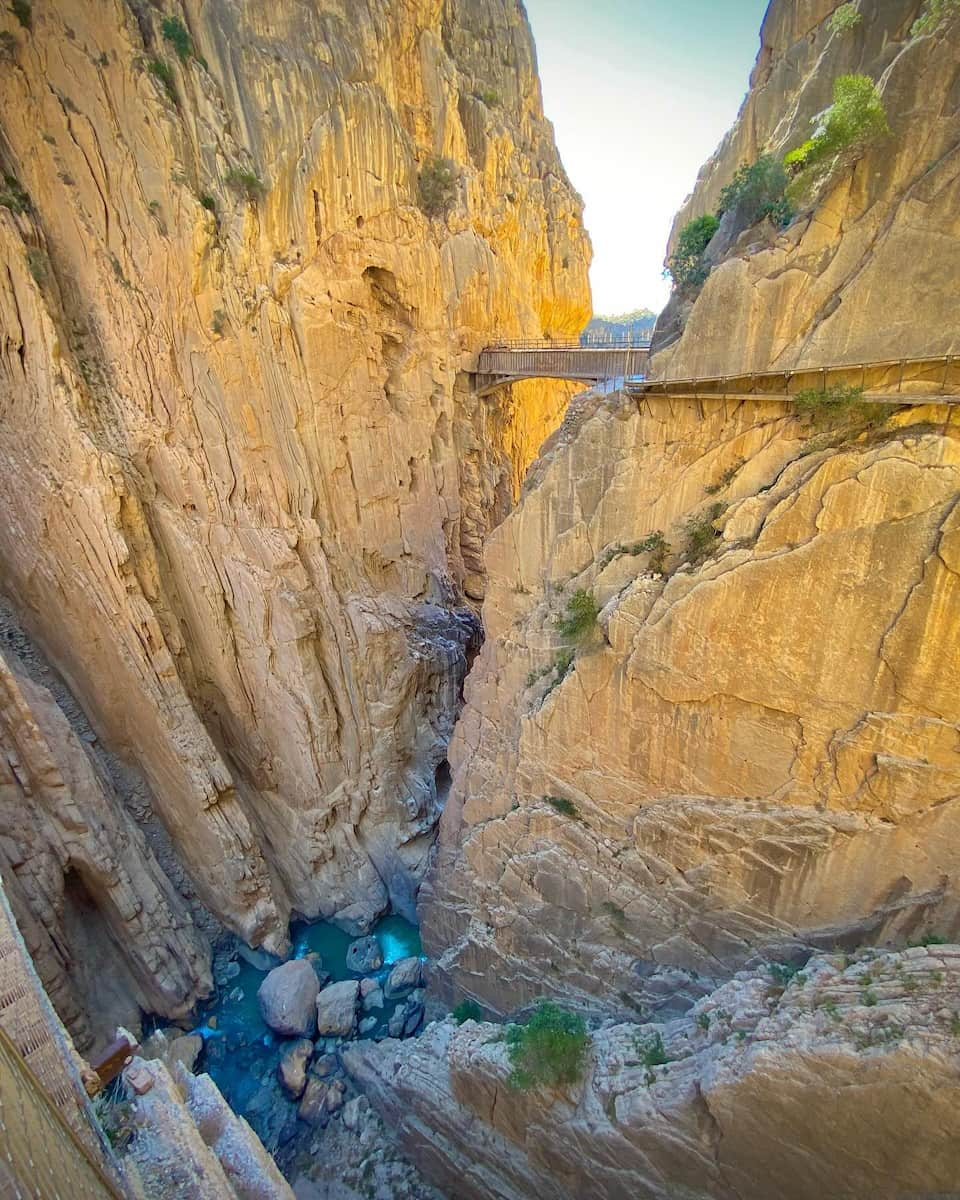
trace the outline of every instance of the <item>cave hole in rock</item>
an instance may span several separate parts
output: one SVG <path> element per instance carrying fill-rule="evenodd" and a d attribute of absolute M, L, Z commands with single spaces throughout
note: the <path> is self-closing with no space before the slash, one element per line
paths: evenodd
<path fill-rule="evenodd" d="M 450 790 L 452 783 L 452 776 L 450 766 L 448 760 L 444 759 L 437 766 L 435 772 L 435 785 L 437 800 L 441 807 L 445 806 Z"/>

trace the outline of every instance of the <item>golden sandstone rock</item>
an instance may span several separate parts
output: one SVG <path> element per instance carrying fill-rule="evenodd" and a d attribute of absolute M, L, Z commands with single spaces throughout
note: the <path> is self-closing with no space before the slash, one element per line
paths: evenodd
<path fill-rule="evenodd" d="M 559 421 L 569 386 L 532 383 L 483 401 L 471 396 L 466 373 L 491 335 L 574 335 L 589 317 L 588 240 L 541 108 L 530 29 L 516 0 L 368 4 L 223 2 L 174 5 L 195 49 L 181 63 L 149 4 L 65 2 L 35 7 L 30 31 L 1 15 L 16 44 L 0 78 L 5 167 L 29 196 L 29 211 L 0 210 L 2 365 L 0 372 L 0 557 L 3 592 L 141 798 L 159 814 L 202 904 L 251 943 L 283 950 L 289 913 L 336 916 L 361 933 L 390 901 L 409 913 L 440 809 L 433 773 L 443 760 L 475 624 L 463 598 L 483 596 L 482 539 L 507 509 L 540 442 Z M 418 175 L 439 155 L 454 161 L 457 183 L 448 214 L 428 218 L 418 206 Z M 185 998 L 206 978 L 184 951 Z"/>
<path fill-rule="evenodd" d="M 437 987 L 452 999 L 466 994 L 501 1013 L 546 993 L 629 1014 L 642 1006 L 682 1006 L 757 954 L 775 955 L 848 937 L 854 943 L 953 930 L 957 921 L 960 595 L 957 567 L 960 448 L 956 408 L 912 408 L 895 415 L 877 432 L 821 440 L 781 402 L 655 397 L 583 400 L 547 445 L 518 506 L 488 540 L 484 647 L 466 685 L 467 704 L 450 749 L 454 775 L 435 868 L 422 895 L 426 949 L 438 958 Z M 779 131 L 774 104 L 795 123 L 794 100 L 815 110 L 836 75 L 881 53 L 891 137 L 837 174 L 835 193 L 799 222 L 799 237 L 821 239 L 817 271 L 782 246 L 738 251 L 710 274 L 679 340 L 652 359 L 658 375 L 774 368 L 785 361 L 832 362 L 960 351 L 953 301 L 960 260 L 956 167 L 946 155 L 925 167 L 932 149 L 958 136 L 956 107 L 937 99 L 952 77 L 960 28 L 955 20 L 917 49 L 899 12 L 884 12 L 885 36 L 870 22 L 830 42 L 819 10 L 802 29 L 790 24 L 797 6 L 771 5 L 763 50 L 739 124 L 708 167 L 679 221 L 714 207 L 719 186 Z M 556 619 L 581 587 L 603 604 L 598 627 L 565 673 Z M 842 304 L 814 330 L 808 300 L 842 286 Z M 638 545 L 659 529 L 671 545 L 662 576 Z M 783 82 L 797 62 L 805 73 L 788 86 Z M 849 207 L 831 216 L 840 193 Z"/>

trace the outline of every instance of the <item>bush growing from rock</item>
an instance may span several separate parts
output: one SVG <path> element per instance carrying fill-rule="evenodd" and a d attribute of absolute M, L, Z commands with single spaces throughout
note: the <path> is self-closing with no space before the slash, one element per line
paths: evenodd
<path fill-rule="evenodd" d="M 798 393 L 794 401 L 794 408 L 798 416 L 809 421 L 818 428 L 834 428 L 841 424 L 854 424 L 867 426 L 881 423 L 886 419 L 887 411 L 883 405 L 866 403 L 863 399 L 863 388 L 838 384 L 826 389 L 807 389 Z"/>
<path fill-rule="evenodd" d="M 28 30 L 32 29 L 32 4 L 27 0 L 11 0 L 9 8 L 22 27 Z"/>
<path fill-rule="evenodd" d="M 854 28 L 861 23 L 862 17 L 855 3 L 849 2 L 843 4 L 832 14 L 827 23 L 827 28 L 831 33 L 838 34 Z"/>
<path fill-rule="evenodd" d="M 876 84 L 867 75 L 843 75 L 834 82 L 832 103 L 822 116 L 813 137 L 786 155 L 784 165 L 797 171 L 805 172 L 824 166 L 846 151 L 855 152 L 861 151 L 872 141 L 890 132 L 882 99 Z"/>
<path fill-rule="evenodd" d="M 469 1020 L 479 1022 L 483 1020 L 483 1012 L 479 1005 L 473 1000 L 466 999 L 457 1004 L 451 1011 L 451 1015 L 458 1025 L 462 1025 Z"/>
<path fill-rule="evenodd" d="M 685 525 L 686 539 L 685 553 L 687 560 L 694 564 L 701 562 L 709 555 L 716 543 L 719 533 L 715 526 L 716 520 L 721 516 L 725 506 L 720 502 L 714 502 L 705 511 L 689 518 Z"/>
<path fill-rule="evenodd" d="M 192 38 L 181 20 L 176 17 L 168 17 L 162 23 L 161 30 L 163 38 L 170 43 L 181 62 L 186 62 L 194 53 Z"/>
<path fill-rule="evenodd" d="M 636 1050 L 641 1063 L 648 1068 L 665 1065 L 670 1061 L 665 1049 L 662 1036 L 658 1031 L 644 1036 L 638 1036 L 635 1041 Z"/>
<path fill-rule="evenodd" d="M 583 1075 L 588 1039 L 585 1022 L 582 1017 L 550 1001 L 540 1000 L 525 1025 L 510 1025 L 506 1032 L 506 1042 L 512 1070 L 508 1079 L 511 1085 L 523 1091 L 541 1085 L 560 1086 L 576 1083 Z"/>
<path fill-rule="evenodd" d="M 6 173 L 3 177 L 3 185 L 0 189 L 0 207 L 4 207 L 17 214 L 22 214 L 30 211 L 31 205 L 28 194 L 19 183 L 15 176 Z"/>
<path fill-rule="evenodd" d="M 225 181 L 229 187 L 251 202 L 255 202 L 261 198 L 266 189 L 262 181 L 256 173 L 247 169 L 235 168 L 230 168 L 225 177 Z"/>
<path fill-rule="evenodd" d="M 575 819 L 580 815 L 574 802 L 565 797 L 553 795 L 547 795 L 542 798 L 561 815 Z"/>
<path fill-rule="evenodd" d="M 160 82 L 171 100 L 176 104 L 177 96 L 172 72 L 169 66 L 164 60 L 157 58 L 151 58 L 147 63 L 147 71 Z"/>
<path fill-rule="evenodd" d="M 557 618 L 556 624 L 562 636 L 577 642 L 582 641 L 596 626 L 599 613 L 599 606 L 593 594 L 585 589 L 578 589 L 568 598 L 565 614 Z"/>
<path fill-rule="evenodd" d="M 923 10 L 912 26 L 910 32 L 912 37 L 934 32 L 947 17 L 960 12 L 960 0 L 926 0 Z"/>
<path fill-rule="evenodd" d="M 795 213 L 785 195 L 788 182 L 788 175 L 783 163 L 772 155 L 761 155 L 754 163 L 742 165 L 728 184 L 721 190 L 719 199 L 720 207 L 719 212 L 736 211 L 739 226 L 745 229 L 765 218 L 780 226 L 788 224 Z"/>
<path fill-rule="evenodd" d="M 436 156 L 428 159 L 424 164 L 418 176 L 417 189 L 419 207 L 429 217 L 444 217 L 450 210 L 456 197 L 457 174 L 455 165 L 450 159 Z"/>
<path fill-rule="evenodd" d="M 667 273 L 672 279 L 674 286 L 679 289 L 687 289 L 697 287 L 705 281 L 710 269 L 703 258 L 706 248 L 719 227 L 719 218 L 713 214 L 705 214 L 685 224 L 679 235 L 675 250 L 668 260 Z"/>

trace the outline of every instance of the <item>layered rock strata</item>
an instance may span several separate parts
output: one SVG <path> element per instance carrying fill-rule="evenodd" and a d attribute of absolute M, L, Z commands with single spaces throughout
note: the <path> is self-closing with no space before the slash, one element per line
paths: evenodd
<path fill-rule="evenodd" d="M 18 659 L 0 657 L 0 871 L 19 926 L 45 988 L 83 1051 L 96 1035 L 109 1038 L 118 1023 L 136 1027 L 142 1010 L 175 1018 L 185 1016 L 198 998 L 212 990 L 209 946 L 197 930 L 183 900 L 166 877 L 109 780 L 96 766 L 51 695 L 17 668 Z"/>
<path fill-rule="evenodd" d="M 659 1025 L 606 1023 L 590 1036 L 585 1078 L 571 1088 L 519 1091 L 510 1085 L 507 1049 L 497 1026 L 469 1022 L 459 1027 L 449 1020 L 432 1025 L 414 1042 L 359 1043 L 343 1053 L 345 1067 L 432 1182 L 460 1200 L 574 1200 L 663 1200 L 680 1195 L 718 1200 L 816 1200 L 825 1195 L 846 1198 L 952 1194 L 959 1174 L 957 1102 L 960 1097 L 960 946 L 932 946 L 850 960 L 837 956 L 819 957 L 790 979 L 780 970 L 743 973 L 706 998 L 685 1018 Z"/>
<path fill-rule="evenodd" d="M 629 1013 L 637 1005 L 683 1004 L 757 953 L 955 929 L 960 711 L 955 687 L 960 616 L 957 570 L 960 439 L 954 410 L 914 408 L 892 418 L 884 431 L 818 450 L 809 430 L 779 404 L 610 398 L 588 401 L 545 455 L 525 499 L 494 534 L 488 546 L 487 641 L 467 684 L 467 704 L 451 750 L 455 778 L 442 826 L 439 856 L 424 897 L 424 946 L 439 959 L 434 982 L 448 998 L 465 993 L 498 1012 L 549 993 Z M 573 653 L 555 625 L 577 589 L 589 590 L 603 607 L 596 627 Z M 672 547 L 658 573 L 641 543 L 659 529 Z"/>
<path fill-rule="evenodd" d="M 541 994 L 565 995 L 589 1007 L 683 1006 L 757 954 L 958 928 L 956 891 L 960 708 L 952 683 L 960 613 L 955 546 L 959 487 L 956 409 L 912 407 L 875 428 L 820 429 L 776 400 L 585 399 L 547 446 L 521 501 L 487 543 L 486 643 L 467 684 L 467 705 L 450 754 L 454 775 L 436 864 L 423 898 L 425 947 L 439 959 L 435 985 L 449 1000 L 465 994 L 502 1013 Z M 651 360 L 655 374 L 680 375 L 940 353 L 960 349 L 951 293 L 960 269 L 958 119 L 954 82 L 960 21 L 952 16 L 923 38 L 908 35 L 919 4 L 862 4 L 861 22 L 843 36 L 827 29 L 834 6 L 772 3 L 764 23 L 764 47 L 742 115 L 677 222 L 716 207 L 720 186 L 763 149 L 783 150 L 829 101 L 836 76 L 875 65 L 892 132 L 854 160 L 840 160 L 827 186 L 781 235 L 762 222 L 709 275 L 679 340 Z M 556 626 L 580 588 L 604 606 L 596 627 L 576 647 Z"/>
<path fill-rule="evenodd" d="M 482 539 L 507 508 L 539 443 L 558 421 L 569 389 L 534 384 L 482 401 L 469 392 L 474 353 L 493 335 L 575 334 L 588 317 L 587 239 L 541 107 L 530 29 L 516 0 L 348 4 L 176 3 L 163 15 L 145 2 L 35 4 L 28 28 L 3 11 L 2 160 L 11 202 L 0 208 L 0 456 L 0 587 L 112 754 L 138 773 L 201 902 L 247 941 L 282 951 L 290 912 L 333 917 L 361 933 L 389 903 L 410 913 L 443 798 L 446 747 L 478 625 L 465 600 L 483 594 Z M 146 962 L 161 931 L 134 930 L 150 924 L 167 889 L 136 864 L 124 935 Z M 186 934 L 172 936 L 153 991 L 178 990 L 184 1002 L 204 988 L 206 967 Z M 23 859 L 28 848 L 9 826 L 7 860 Z M 29 837 L 52 845 L 62 831 L 43 827 Z M 175 905 L 162 930 L 183 926 Z"/>

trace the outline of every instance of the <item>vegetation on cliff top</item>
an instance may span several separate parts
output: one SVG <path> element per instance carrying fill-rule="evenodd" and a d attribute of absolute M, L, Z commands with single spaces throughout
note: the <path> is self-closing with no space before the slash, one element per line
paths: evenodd
<path fill-rule="evenodd" d="M 541 1085 L 558 1086 L 575 1084 L 583 1075 L 588 1039 L 585 1022 L 582 1017 L 550 1001 L 540 1000 L 525 1025 L 510 1025 L 506 1032 L 506 1044 L 512 1069 L 509 1078 L 510 1085 L 525 1090 Z"/>

